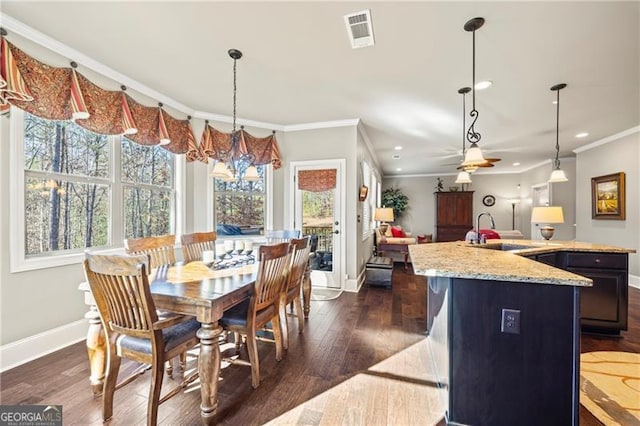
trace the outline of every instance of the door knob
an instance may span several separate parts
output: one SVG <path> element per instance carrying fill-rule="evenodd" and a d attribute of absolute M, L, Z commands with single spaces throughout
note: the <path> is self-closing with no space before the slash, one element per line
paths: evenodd
<path fill-rule="evenodd" d="M 334 223 L 336 226 L 339 225 L 339 221 L 335 221 Z"/>
<path fill-rule="evenodd" d="M 340 231 L 338 230 L 333 231 L 334 234 L 339 234 Z"/>

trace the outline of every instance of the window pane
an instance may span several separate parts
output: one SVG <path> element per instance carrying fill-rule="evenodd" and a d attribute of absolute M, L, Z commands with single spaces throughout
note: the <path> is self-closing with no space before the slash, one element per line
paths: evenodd
<path fill-rule="evenodd" d="M 265 199 L 264 195 L 256 194 L 228 193 L 217 194 L 215 198 L 216 214 L 216 224 L 225 224 L 241 226 L 264 227 L 264 211 Z"/>
<path fill-rule="evenodd" d="M 121 162 L 122 178 L 123 182 L 139 183 L 169 187 L 173 187 L 173 172 L 174 156 L 168 151 L 157 146 L 144 146 L 133 142 L 123 137 L 121 145 Z"/>
<path fill-rule="evenodd" d="M 162 235 L 170 234 L 172 230 L 171 212 L 172 208 L 173 200 L 172 192 L 163 190 L 153 190 L 131 187 L 125 187 L 124 192 L 125 238 L 135 238 Z"/>
<path fill-rule="evenodd" d="M 49 121 L 25 113 L 24 128 L 24 170 L 33 170 L 107 178 L 109 171 L 109 149 L 107 136 L 95 134 L 84 129 L 69 121 Z"/>
<path fill-rule="evenodd" d="M 220 225 L 224 224 L 245 227 L 254 227 L 264 228 L 265 206 L 265 174 L 266 170 L 265 166 L 256 166 L 260 180 L 253 182 L 249 182 L 242 179 L 230 182 L 226 182 L 220 179 L 214 179 L 215 197 L 215 221 L 216 225 Z M 241 175 L 242 177 L 245 168 L 241 168 Z"/>
<path fill-rule="evenodd" d="M 76 183 L 60 180 L 56 181 L 27 176 L 25 180 L 25 255 L 31 255 L 62 250 L 70 250 L 107 245 L 108 240 L 109 194 L 109 189 L 107 185 Z"/>

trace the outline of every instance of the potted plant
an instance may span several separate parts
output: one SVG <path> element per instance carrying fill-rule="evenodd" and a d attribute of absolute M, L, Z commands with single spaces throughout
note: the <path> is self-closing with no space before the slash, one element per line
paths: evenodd
<path fill-rule="evenodd" d="M 407 209 L 408 205 L 409 197 L 404 194 L 397 188 L 392 187 L 382 191 L 382 206 L 387 207 L 393 208 L 394 212 L 394 218 L 400 218 L 406 209 Z"/>

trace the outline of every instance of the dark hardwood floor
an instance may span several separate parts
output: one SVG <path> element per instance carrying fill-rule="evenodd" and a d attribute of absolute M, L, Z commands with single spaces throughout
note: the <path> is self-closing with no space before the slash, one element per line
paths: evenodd
<path fill-rule="evenodd" d="M 311 303 L 311 314 L 303 334 L 298 334 L 295 321 L 289 321 L 293 326 L 288 353 L 281 362 L 275 362 L 273 344 L 259 341 L 262 385 L 254 391 L 251 386 L 250 368 L 238 365 L 224 366 L 221 376 L 218 411 L 215 419 L 217 423 L 239 425 L 290 422 L 294 418 L 301 424 L 401 424 L 444 424 L 439 413 L 421 421 L 401 420 L 388 407 L 395 404 L 398 411 L 416 411 L 409 395 L 393 395 L 393 385 L 402 382 L 413 386 L 413 398 L 420 393 L 433 392 L 434 384 L 423 377 L 409 377 L 375 370 L 374 366 L 395 358 L 401 353 L 410 351 L 424 341 L 426 310 L 425 278 L 405 272 L 401 263 L 395 263 L 393 289 L 363 287 L 358 294 L 344 293 L 336 300 Z M 62 404 L 64 424 L 101 424 L 101 399 L 92 397 L 88 381 L 89 371 L 84 341 L 0 374 L 0 404 Z M 144 424 L 149 381 L 149 373 L 116 392 L 112 425 Z M 613 350 L 640 352 L 640 290 L 630 288 L 629 330 L 619 339 L 582 335 L 582 351 Z M 199 424 L 199 388 L 195 385 L 159 407 L 159 424 L 174 425 Z M 332 406 L 353 404 L 356 392 L 371 393 L 366 398 L 372 408 L 366 417 L 359 417 L 347 409 L 328 414 Z M 381 378 L 390 382 L 373 390 L 374 385 L 351 385 L 350 394 L 333 391 L 364 375 L 374 383 Z M 580 423 L 587 426 L 600 424 L 588 411 L 581 410 Z M 134 363 L 124 362 L 121 375 L 125 375 L 135 368 Z M 164 393 L 179 380 L 165 377 Z M 296 417 L 286 417 L 287 412 L 296 413 Z M 189 368 L 195 368 L 195 361 L 189 361 Z"/>

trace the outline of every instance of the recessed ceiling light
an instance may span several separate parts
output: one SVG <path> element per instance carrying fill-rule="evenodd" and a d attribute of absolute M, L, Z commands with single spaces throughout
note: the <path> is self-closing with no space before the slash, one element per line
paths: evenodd
<path fill-rule="evenodd" d="M 522 163 L 518 162 L 515 162 L 511 164 L 514 166 L 518 166 Z"/>
<path fill-rule="evenodd" d="M 395 160 L 397 160 L 401 158 L 402 157 L 398 154 L 395 154 L 391 157 Z"/>
<path fill-rule="evenodd" d="M 396 171 L 402 171 L 402 168 L 397 168 Z"/>
<path fill-rule="evenodd" d="M 552 104 L 556 105 L 557 103 L 557 101 L 555 100 L 551 102 L 553 103 Z"/>
<path fill-rule="evenodd" d="M 404 148 L 401 146 L 395 146 L 395 148 L 393 149 L 397 150 L 401 150 Z"/>
<path fill-rule="evenodd" d="M 492 81 L 488 80 L 484 80 L 486 81 L 481 81 L 477 83 L 476 82 L 475 89 L 477 90 L 481 90 L 485 89 L 489 87 L 493 84 Z"/>
<path fill-rule="evenodd" d="M 588 136 L 590 134 L 586 132 L 582 132 L 575 135 L 576 138 L 583 138 Z"/>

